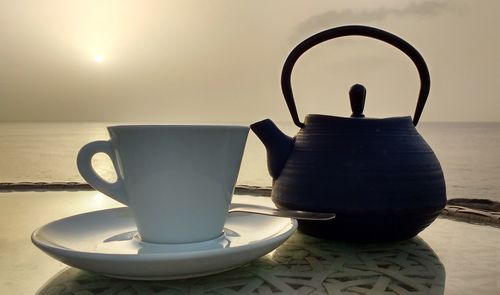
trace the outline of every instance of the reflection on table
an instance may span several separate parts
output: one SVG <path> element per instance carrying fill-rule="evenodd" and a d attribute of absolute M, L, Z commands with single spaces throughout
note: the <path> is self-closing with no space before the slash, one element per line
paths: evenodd
<path fill-rule="evenodd" d="M 341 294 L 345 292 L 352 292 L 356 294 L 372 294 L 373 292 L 401 294 L 444 294 L 445 273 L 444 266 L 429 245 L 419 237 L 402 242 L 383 244 L 352 244 L 321 240 L 297 233 L 284 244 L 268 255 L 240 268 L 216 275 L 200 278 L 171 281 L 134 281 L 114 279 L 71 268 L 67 268 L 53 277 L 39 290 L 38 294 L 75 294 L 79 292 L 86 294 L 120 293 L 127 294 L 201 294 L 205 293 L 222 294 Z"/>

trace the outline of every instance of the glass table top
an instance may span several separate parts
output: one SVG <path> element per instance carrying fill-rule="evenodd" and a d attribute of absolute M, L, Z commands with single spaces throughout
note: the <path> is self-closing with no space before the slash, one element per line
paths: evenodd
<path fill-rule="evenodd" d="M 241 267 L 222 273 L 198 278 L 168 281 L 135 281 L 115 279 L 70 267 L 48 256 L 33 245 L 30 240 L 30 235 L 36 228 L 55 220 L 80 213 L 123 206 L 99 193 L 91 191 L 77 192 L 18 192 L 0 193 L 0 204 L 2 211 L 0 218 L 0 229 L 2 233 L 0 248 L 0 289 L 2 294 L 500 294 L 500 228 L 455 221 L 450 219 L 439 218 L 429 227 L 413 239 L 392 243 L 358 244 L 330 241 L 313 238 L 297 232 L 283 244 L 268 254 Z M 264 197 L 255 197 L 256 203 Z"/>

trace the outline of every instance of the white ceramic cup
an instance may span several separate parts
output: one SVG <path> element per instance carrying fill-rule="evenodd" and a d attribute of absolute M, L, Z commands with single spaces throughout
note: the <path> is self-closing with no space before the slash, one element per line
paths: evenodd
<path fill-rule="evenodd" d="M 84 146 L 78 154 L 77 163 L 80 174 L 95 189 L 128 206 L 133 213 L 140 237 L 144 242 L 157 243 L 193 243 L 214 239 L 221 235 L 233 194 L 248 133 L 249 128 L 245 126 L 189 125 L 132 125 L 108 127 L 110 141 L 95 141 Z M 101 152 L 106 153 L 111 159 L 117 174 L 117 181 L 113 183 L 108 182 L 98 175 L 92 166 L 91 160 L 94 155 Z"/>

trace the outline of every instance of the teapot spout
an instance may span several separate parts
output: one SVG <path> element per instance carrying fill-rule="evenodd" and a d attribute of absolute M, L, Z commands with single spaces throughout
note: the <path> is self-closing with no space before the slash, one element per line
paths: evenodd
<path fill-rule="evenodd" d="M 269 119 L 266 119 L 250 125 L 250 128 L 262 142 L 266 148 L 267 152 L 267 161 L 269 173 L 274 180 L 278 178 L 294 147 L 294 139 L 286 135 Z"/>

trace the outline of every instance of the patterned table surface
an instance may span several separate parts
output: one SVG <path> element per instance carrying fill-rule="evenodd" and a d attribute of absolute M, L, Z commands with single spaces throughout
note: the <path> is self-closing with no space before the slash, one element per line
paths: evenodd
<path fill-rule="evenodd" d="M 2 234 L 0 248 L 0 294 L 7 294 L 500 294 L 500 228 L 477 225 L 440 218 L 416 238 L 402 242 L 382 244 L 353 244 L 321 240 L 297 233 L 276 250 L 263 257 L 237 269 L 223 273 L 206 277 L 173 281 L 142 282 L 114 279 L 68 267 L 46 255 L 32 245 L 29 238 L 34 229 L 53 220 L 79 213 L 113 207 L 120 205 L 96 192 L 13 192 L 0 194 L 2 213 L 0 217 L 0 227 Z"/>

